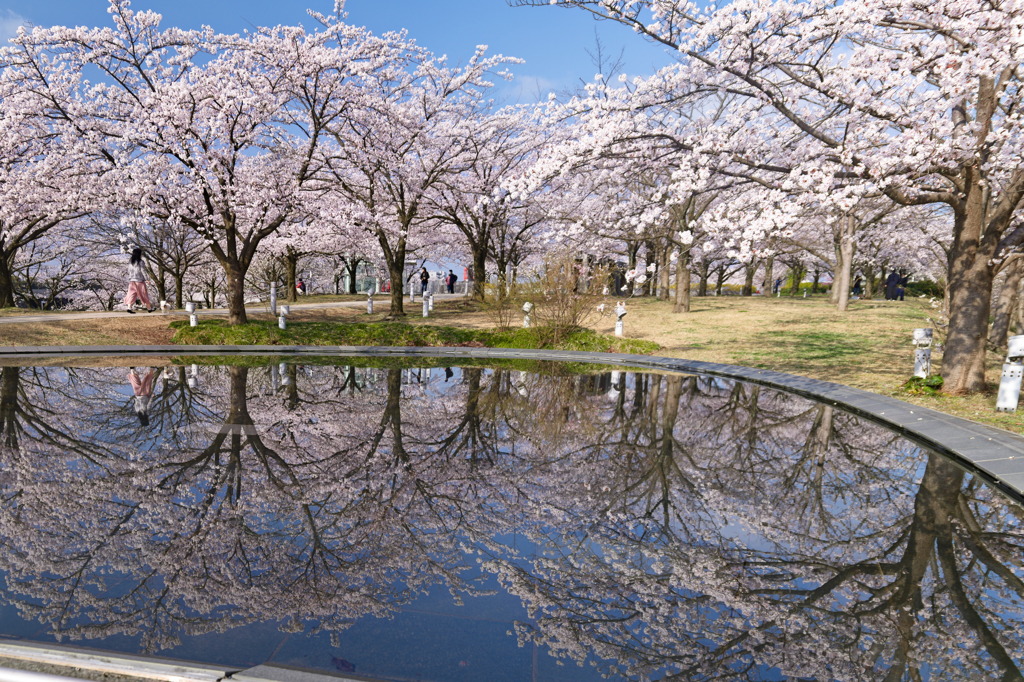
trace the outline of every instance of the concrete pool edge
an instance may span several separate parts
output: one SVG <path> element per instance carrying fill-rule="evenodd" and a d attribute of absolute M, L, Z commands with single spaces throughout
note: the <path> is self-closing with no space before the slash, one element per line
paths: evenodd
<path fill-rule="evenodd" d="M 1024 437 L 1013 433 L 878 394 L 833 383 L 769 370 L 667 357 L 595 352 L 453 347 L 313 346 L 263 345 L 256 346 L 161 345 L 157 346 L 30 346 L 0 348 L 0 363 L 5 358 L 95 357 L 100 356 L 163 357 L 241 355 L 282 356 L 422 357 L 575 362 L 714 376 L 744 381 L 785 391 L 838 407 L 887 427 L 919 444 L 948 456 L 968 470 L 979 475 L 1017 501 L 1024 503 Z"/>
<path fill-rule="evenodd" d="M 245 669 L 236 669 L 165 658 L 106 652 L 72 645 L 48 644 L 17 640 L 0 639 L 0 679 L 21 682 L 54 682 L 83 679 L 86 674 L 141 680 L 168 682 L 367 682 L 370 678 L 341 675 L 274 664 L 263 664 Z M 19 662 L 25 667 L 11 667 Z"/>

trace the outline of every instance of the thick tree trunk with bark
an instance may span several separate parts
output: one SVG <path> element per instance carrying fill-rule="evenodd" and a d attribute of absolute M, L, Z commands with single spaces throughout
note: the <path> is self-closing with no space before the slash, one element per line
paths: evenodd
<path fill-rule="evenodd" d="M 14 298 L 15 288 L 12 269 L 12 265 L 14 254 L 0 252 L 0 308 L 10 308 L 15 306 L 15 302 Z"/>
<path fill-rule="evenodd" d="M 297 301 L 297 291 L 296 287 L 297 281 L 297 270 L 298 256 L 290 247 L 284 258 L 286 270 L 286 286 L 288 293 L 285 299 L 293 303 Z"/>
<path fill-rule="evenodd" d="M 227 285 L 228 325 L 234 325 L 247 324 L 244 296 L 244 274 L 238 267 L 229 267 L 226 273 Z M 210 307 L 215 305 L 215 291 L 211 291 Z"/>
<path fill-rule="evenodd" d="M 405 316 L 403 295 L 404 275 L 403 269 L 404 259 L 400 262 L 394 261 L 388 263 L 389 275 L 391 282 L 391 289 L 390 296 L 391 300 L 389 317 Z"/>
<path fill-rule="evenodd" d="M 676 287 L 673 311 L 675 313 L 690 312 L 690 286 L 689 253 L 681 251 L 677 261 L 675 283 Z"/>
<path fill-rule="evenodd" d="M 957 210 L 955 215 L 954 240 L 949 256 L 948 291 L 950 314 L 948 332 L 942 361 L 943 391 L 958 394 L 978 392 L 985 389 L 985 358 L 994 274 L 991 264 L 998 243 L 993 239 L 984 240 L 985 212 L 981 188 L 973 188 L 964 204 L 963 210 Z"/>
<path fill-rule="evenodd" d="M 744 266 L 744 283 L 741 290 L 741 296 L 753 296 L 754 281 L 758 265 L 758 261 L 752 261 Z"/>
<path fill-rule="evenodd" d="M 996 300 L 990 337 L 990 344 L 996 348 L 1002 349 L 1006 347 L 1012 319 L 1018 306 L 1021 284 L 1024 279 L 1024 258 L 1015 257 L 1004 267 L 1005 277 Z"/>
<path fill-rule="evenodd" d="M 486 276 L 485 272 L 486 266 L 486 249 L 482 248 L 477 248 L 472 251 L 473 269 L 473 298 L 479 301 L 485 301 L 485 292 Z"/>

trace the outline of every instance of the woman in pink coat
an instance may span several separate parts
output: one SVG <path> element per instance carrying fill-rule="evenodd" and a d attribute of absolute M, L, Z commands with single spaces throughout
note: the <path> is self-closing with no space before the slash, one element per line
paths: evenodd
<path fill-rule="evenodd" d="M 140 301 L 149 313 L 154 311 L 148 295 L 145 275 L 142 264 L 142 248 L 136 247 L 132 252 L 129 264 L 129 286 L 125 301 L 128 313 L 134 314 L 134 308 L 136 301 Z"/>

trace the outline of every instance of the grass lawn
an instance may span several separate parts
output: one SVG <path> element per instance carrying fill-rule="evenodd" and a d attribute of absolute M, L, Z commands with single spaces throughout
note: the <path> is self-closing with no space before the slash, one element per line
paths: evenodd
<path fill-rule="evenodd" d="M 936 326 L 929 320 L 937 314 L 923 298 L 903 302 L 855 301 L 846 314 L 840 314 L 823 298 L 726 297 L 695 298 L 690 314 L 673 314 L 669 303 L 645 299 L 627 301 L 626 337 L 651 342 L 656 345 L 619 345 L 603 336 L 581 336 L 560 347 L 570 349 L 645 353 L 769 369 L 840 383 L 890 396 L 1024 434 L 1024 413 L 1011 415 L 994 412 L 995 389 L 1002 357 L 989 354 L 989 394 L 966 397 L 916 395 L 902 389 L 913 370 L 912 328 Z M 97 319 L 23 324 L 0 324 L 0 345 L 97 345 L 102 344 L 241 343 L 355 345 L 459 345 L 509 347 L 537 347 L 537 339 L 521 330 L 495 333 L 493 318 L 476 303 L 463 299 L 438 301 L 431 319 L 420 318 L 420 303 L 406 304 L 407 317 L 402 324 L 366 325 L 386 321 L 388 297 L 377 296 L 375 315 L 366 315 L 363 307 L 306 310 L 294 307 L 286 333 L 276 329 L 276 319 L 261 311 L 249 316 L 253 324 L 243 329 L 227 330 L 222 322 L 204 318 L 198 330 L 191 330 L 181 317 L 155 313 Z M 615 316 L 608 314 L 591 320 L 589 327 L 602 335 L 612 335 Z M 366 298 L 308 296 L 299 303 L 315 303 Z M 941 369 L 941 352 L 934 353 L 933 372 Z"/>

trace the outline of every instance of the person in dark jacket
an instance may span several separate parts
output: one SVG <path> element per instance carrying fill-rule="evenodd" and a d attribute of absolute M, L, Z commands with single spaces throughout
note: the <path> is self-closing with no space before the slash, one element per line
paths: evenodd
<path fill-rule="evenodd" d="M 899 274 L 894 269 L 888 276 L 885 283 L 885 300 L 896 300 L 897 296 L 897 289 L 899 284 L 900 278 Z"/>

